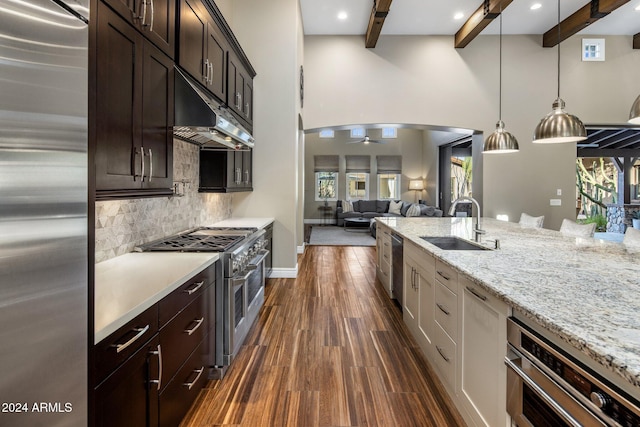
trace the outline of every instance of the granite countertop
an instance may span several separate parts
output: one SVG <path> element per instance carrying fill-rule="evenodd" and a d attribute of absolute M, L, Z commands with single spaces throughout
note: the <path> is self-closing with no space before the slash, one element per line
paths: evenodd
<path fill-rule="evenodd" d="M 636 398 L 640 396 L 640 284 L 640 252 L 618 243 L 601 240 L 565 237 L 555 230 L 524 228 L 518 224 L 483 218 L 481 227 L 488 232 L 482 239 L 488 247 L 490 240 L 499 239 L 501 249 L 492 251 L 446 251 L 430 244 L 419 237 L 453 235 L 471 240 L 472 218 L 378 218 L 382 223 L 466 275 L 478 285 L 508 304 L 514 309 L 603 367 L 630 384 Z"/>
<path fill-rule="evenodd" d="M 98 343 L 157 302 L 194 276 L 219 259 L 219 255 L 214 253 L 150 252 L 143 253 L 130 253 L 96 264 L 95 269 L 94 344 Z"/>

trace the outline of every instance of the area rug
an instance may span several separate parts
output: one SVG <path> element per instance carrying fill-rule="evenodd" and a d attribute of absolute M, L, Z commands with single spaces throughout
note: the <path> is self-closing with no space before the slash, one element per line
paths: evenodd
<path fill-rule="evenodd" d="M 367 229 L 367 231 L 346 231 L 343 227 L 331 226 L 313 226 L 311 232 L 309 243 L 307 244 L 311 245 L 342 246 L 375 246 L 376 242 Z"/>

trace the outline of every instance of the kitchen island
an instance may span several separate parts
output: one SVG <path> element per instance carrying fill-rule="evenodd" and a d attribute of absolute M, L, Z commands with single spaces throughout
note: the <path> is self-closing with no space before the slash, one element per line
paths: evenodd
<path fill-rule="evenodd" d="M 432 255 L 436 263 L 443 262 L 475 286 L 508 306 L 513 315 L 525 319 L 543 331 L 545 335 L 563 344 L 605 372 L 606 378 L 624 390 L 636 399 L 640 399 L 640 302 L 637 296 L 640 291 L 640 253 L 621 244 L 602 240 L 565 237 L 555 230 L 524 228 L 518 224 L 488 219 L 482 219 L 482 227 L 487 233 L 482 237 L 484 246 L 495 248 L 495 240 L 499 240 L 500 250 L 444 250 L 425 241 L 421 236 L 455 236 L 472 241 L 472 218 L 380 218 L 378 223 L 404 238 L 405 246 L 409 243 L 421 249 L 425 259 Z M 407 285 L 407 267 L 405 262 L 405 290 Z"/>

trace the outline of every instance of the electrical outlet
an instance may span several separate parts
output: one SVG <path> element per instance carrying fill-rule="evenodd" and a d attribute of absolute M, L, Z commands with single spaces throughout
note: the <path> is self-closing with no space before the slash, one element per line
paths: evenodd
<path fill-rule="evenodd" d="M 561 189 L 557 189 L 557 194 L 555 195 L 560 196 L 562 195 L 562 191 Z"/>
<path fill-rule="evenodd" d="M 561 206 L 561 199 L 550 199 L 550 206 Z"/>

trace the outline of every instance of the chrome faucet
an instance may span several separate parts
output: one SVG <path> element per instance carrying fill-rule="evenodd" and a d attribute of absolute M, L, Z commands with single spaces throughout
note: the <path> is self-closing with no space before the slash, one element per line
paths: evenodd
<path fill-rule="evenodd" d="M 455 208 L 459 202 L 467 201 L 472 202 L 476 205 L 477 211 L 477 215 L 474 229 L 473 229 L 475 241 L 477 242 L 481 242 L 481 235 L 486 233 L 486 231 L 481 229 L 480 227 L 481 209 L 479 203 L 475 199 L 471 197 L 463 196 L 453 201 L 448 213 L 451 216 L 453 216 L 455 212 Z"/>

